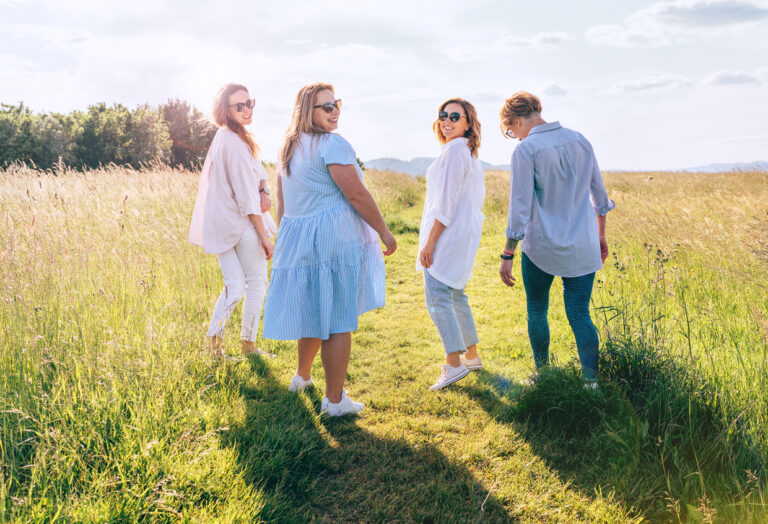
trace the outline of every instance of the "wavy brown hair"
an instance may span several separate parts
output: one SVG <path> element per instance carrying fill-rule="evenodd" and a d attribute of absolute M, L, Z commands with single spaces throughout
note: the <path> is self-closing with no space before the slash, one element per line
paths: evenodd
<path fill-rule="evenodd" d="M 477 116 L 477 112 L 471 103 L 461 98 L 452 98 L 442 103 L 437 112 L 443 111 L 446 106 L 451 103 L 455 103 L 461 105 L 464 110 L 469 128 L 463 136 L 468 139 L 468 146 L 473 157 L 478 157 L 478 152 L 481 140 L 481 125 Z M 434 132 L 441 144 L 446 144 L 446 139 L 440 128 L 439 119 L 436 119 L 432 126 Z"/>
<path fill-rule="evenodd" d="M 512 123 L 515 118 L 528 118 L 534 115 L 539 115 L 542 111 L 542 107 L 540 99 L 536 96 L 528 92 L 520 91 L 514 94 L 506 100 L 500 112 L 500 126 L 503 133 L 511 127 Z"/>
<path fill-rule="evenodd" d="M 228 83 L 220 89 L 214 99 L 212 114 L 213 120 L 216 125 L 220 127 L 226 127 L 238 135 L 246 144 L 254 157 L 258 156 L 260 150 L 253 137 L 249 131 L 243 126 L 229 116 L 229 97 L 233 94 L 242 90 L 248 92 L 248 89 L 244 85 L 232 83 Z"/>
<path fill-rule="evenodd" d="M 279 172 L 285 171 L 287 177 L 290 175 L 289 163 L 294 152 L 298 141 L 302 133 L 306 133 L 312 135 L 319 135 L 327 132 L 313 123 L 312 118 L 313 107 L 316 102 L 317 94 L 322 91 L 328 90 L 335 94 L 332 84 L 317 82 L 303 86 L 297 94 L 293 110 L 290 126 L 286 132 L 284 141 L 279 154 L 278 165 Z"/>

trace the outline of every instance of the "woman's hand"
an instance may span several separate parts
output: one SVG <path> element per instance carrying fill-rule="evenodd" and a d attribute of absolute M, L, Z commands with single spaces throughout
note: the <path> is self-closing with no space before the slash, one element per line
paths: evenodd
<path fill-rule="evenodd" d="M 600 236 L 599 240 L 600 244 L 600 248 L 601 258 L 602 262 L 604 263 L 607 258 L 609 254 L 609 250 L 607 240 L 605 236 Z"/>
<path fill-rule="evenodd" d="M 271 199 L 269 195 L 268 195 L 264 192 L 260 192 L 260 201 L 261 209 L 262 213 L 265 213 L 269 211 L 271 207 Z"/>
<path fill-rule="evenodd" d="M 265 253 L 267 261 L 272 258 L 274 250 L 274 245 L 268 237 L 264 236 L 265 237 L 261 237 L 261 243 Z"/>
<path fill-rule="evenodd" d="M 421 265 L 425 268 L 430 268 L 433 263 L 433 258 L 435 247 L 435 243 L 428 241 L 427 242 L 419 254 L 419 261 Z"/>
<path fill-rule="evenodd" d="M 380 235 L 380 239 L 387 249 L 382 253 L 386 256 L 388 256 L 395 252 L 397 248 L 397 242 L 393 234 L 387 229 L 384 234 Z"/>
<path fill-rule="evenodd" d="M 509 287 L 514 287 L 516 280 L 512 275 L 513 260 L 502 260 L 501 263 L 499 272 L 501 277 L 502 282 Z"/>

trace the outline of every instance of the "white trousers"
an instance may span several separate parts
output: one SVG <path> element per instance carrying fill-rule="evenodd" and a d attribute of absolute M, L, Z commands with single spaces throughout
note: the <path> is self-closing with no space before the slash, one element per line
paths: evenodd
<path fill-rule="evenodd" d="M 241 340 L 256 341 L 260 318 L 267 287 L 267 260 L 258 235 L 253 227 L 248 227 L 236 246 L 218 256 L 224 283 L 224 288 L 216 304 L 206 336 L 223 336 L 229 317 L 241 299 L 245 296 L 242 311 L 242 319 Z"/>

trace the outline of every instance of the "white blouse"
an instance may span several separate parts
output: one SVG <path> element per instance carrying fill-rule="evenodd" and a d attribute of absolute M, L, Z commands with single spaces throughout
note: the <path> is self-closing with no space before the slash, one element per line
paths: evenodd
<path fill-rule="evenodd" d="M 234 247 L 248 228 L 253 226 L 247 215 L 261 215 L 268 233 L 274 233 L 274 222 L 268 212 L 262 215 L 259 191 L 260 180 L 267 178 L 267 174 L 259 160 L 253 157 L 246 143 L 234 132 L 226 128 L 220 128 L 215 135 L 207 154 L 200 178 L 197 198 L 192 217 L 188 241 L 204 248 L 206 253 L 220 254 Z"/>
<path fill-rule="evenodd" d="M 435 219 L 447 227 L 438 239 L 433 256 L 433 263 L 429 270 L 430 275 L 441 282 L 455 289 L 463 289 L 471 277 L 475 258 L 479 245 L 484 217 L 482 210 L 485 195 L 484 176 L 480 160 L 472 156 L 466 138 L 456 138 L 445 144 L 440 155 L 429 167 L 426 176 L 426 196 L 419 236 L 419 254 L 427 241 Z M 416 270 L 424 270 L 417 256 Z"/>

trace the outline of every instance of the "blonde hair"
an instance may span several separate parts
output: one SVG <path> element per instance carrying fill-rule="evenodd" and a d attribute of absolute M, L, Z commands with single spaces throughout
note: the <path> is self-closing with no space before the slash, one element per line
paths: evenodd
<path fill-rule="evenodd" d="M 478 157 L 478 152 L 481 140 L 481 125 L 477 116 L 477 112 L 471 103 L 461 98 L 452 98 L 442 103 L 437 111 L 443 111 L 448 104 L 455 103 L 461 105 L 464 110 L 469 128 L 463 136 L 468 140 L 467 144 L 473 157 Z M 433 130 L 441 144 L 445 144 L 447 141 L 440 127 L 439 119 L 436 119 L 432 126 Z"/>
<path fill-rule="evenodd" d="M 297 94 L 292 115 L 291 123 L 286 132 L 284 141 L 279 154 L 278 165 L 279 172 L 285 171 L 287 177 L 290 175 L 289 163 L 294 152 L 298 141 L 302 133 L 306 133 L 312 135 L 317 135 L 326 133 L 326 131 L 312 122 L 313 105 L 315 105 L 317 94 L 322 91 L 328 90 L 334 93 L 333 85 L 326 83 L 316 82 L 303 86 Z"/>
<path fill-rule="evenodd" d="M 220 89 L 214 99 L 212 115 L 214 123 L 220 127 L 226 127 L 238 135 L 246 144 L 254 157 L 258 156 L 260 150 L 253 137 L 249 131 L 243 126 L 229 116 L 229 97 L 240 90 L 248 92 L 248 89 L 244 85 L 232 83 L 228 83 Z"/>
<path fill-rule="evenodd" d="M 506 100 L 500 112 L 500 126 L 503 133 L 511 127 L 512 123 L 515 118 L 528 118 L 533 115 L 539 115 L 542 111 L 542 107 L 540 99 L 531 93 L 523 91 L 518 91 Z"/>

